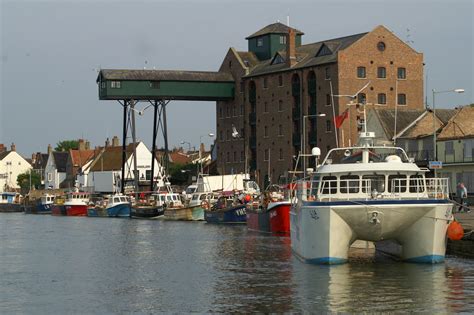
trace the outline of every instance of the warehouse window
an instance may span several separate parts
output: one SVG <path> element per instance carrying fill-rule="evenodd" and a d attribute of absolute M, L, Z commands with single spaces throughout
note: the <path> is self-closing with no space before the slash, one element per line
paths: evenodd
<path fill-rule="evenodd" d="M 361 66 L 357 68 L 357 77 L 360 78 L 366 78 L 366 68 L 362 66 Z"/>
<path fill-rule="evenodd" d="M 386 103 L 386 94 L 384 93 L 379 93 L 378 96 L 378 104 L 382 104 L 385 105 Z"/>
<path fill-rule="evenodd" d="M 406 102 L 406 94 L 398 94 L 398 105 L 404 105 L 408 104 Z"/>
<path fill-rule="evenodd" d="M 111 81 L 111 88 L 113 88 L 120 89 L 121 87 L 121 81 Z"/>
<path fill-rule="evenodd" d="M 384 67 L 378 67 L 377 70 L 377 77 L 380 78 L 386 78 L 386 68 Z"/>
<path fill-rule="evenodd" d="M 283 80 L 282 75 L 279 75 L 279 85 L 280 87 L 283 86 Z"/>
<path fill-rule="evenodd" d="M 404 68 L 398 68 L 397 75 L 398 79 L 406 79 L 406 69 Z"/>

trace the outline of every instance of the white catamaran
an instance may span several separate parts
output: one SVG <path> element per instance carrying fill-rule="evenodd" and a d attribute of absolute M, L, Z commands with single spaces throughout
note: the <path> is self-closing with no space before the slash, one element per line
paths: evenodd
<path fill-rule="evenodd" d="M 291 211 L 291 244 L 293 252 L 305 262 L 319 264 L 339 264 L 347 261 L 349 248 L 355 240 L 376 241 L 376 247 L 384 246 L 396 250 L 402 259 L 410 262 L 435 263 L 444 261 L 446 246 L 446 230 L 452 218 L 452 204 L 448 198 L 448 178 L 428 178 L 424 176 L 429 170 L 418 167 L 401 148 L 372 145 L 376 134 L 364 131 L 360 135 L 358 147 L 331 149 L 322 163 L 312 174 L 298 182 L 296 193 Z M 313 153 L 316 157 L 321 150 L 314 147 Z M 378 242 L 388 240 L 392 242 Z"/>

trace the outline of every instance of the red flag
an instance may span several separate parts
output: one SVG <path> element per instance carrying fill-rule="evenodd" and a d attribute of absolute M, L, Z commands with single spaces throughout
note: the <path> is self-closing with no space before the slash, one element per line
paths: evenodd
<path fill-rule="evenodd" d="M 349 112 L 347 108 L 341 115 L 335 117 L 334 121 L 335 121 L 336 128 L 339 129 L 343 123 L 346 118 L 348 118 L 349 114 Z"/>

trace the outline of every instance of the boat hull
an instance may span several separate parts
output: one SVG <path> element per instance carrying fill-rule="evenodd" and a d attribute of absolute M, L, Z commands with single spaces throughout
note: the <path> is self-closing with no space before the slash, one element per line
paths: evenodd
<path fill-rule="evenodd" d="M 164 218 L 167 220 L 189 221 L 193 221 L 193 208 L 189 207 L 185 207 L 187 208 L 167 208 L 164 212 Z"/>
<path fill-rule="evenodd" d="M 0 204 L 0 213 L 10 213 L 19 212 L 23 212 L 22 206 L 20 204 L 12 203 L 6 203 L 4 204 Z"/>
<path fill-rule="evenodd" d="M 245 204 L 236 206 L 222 209 L 214 210 L 206 210 L 204 213 L 206 222 L 210 223 L 227 224 L 245 224 L 247 219 L 246 214 L 246 208 Z"/>
<path fill-rule="evenodd" d="M 291 202 L 272 202 L 268 204 L 267 209 L 259 211 L 247 210 L 247 224 L 249 229 L 259 231 L 271 233 L 289 235 L 290 231 L 290 214 Z"/>
<path fill-rule="evenodd" d="M 155 219 L 163 216 L 164 214 L 164 210 L 162 207 L 156 206 L 132 206 L 130 215 L 132 218 L 149 219 Z"/>
<path fill-rule="evenodd" d="M 55 216 L 65 216 L 67 215 L 66 208 L 64 205 L 53 205 L 51 210 L 51 214 Z"/>
<path fill-rule="evenodd" d="M 69 216 L 87 216 L 87 205 L 67 205 L 65 206 L 66 210 L 66 215 Z"/>
<path fill-rule="evenodd" d="M 96 207 L 87 209 L 87 216 L 92 217 L 126 217 L 126 218 L 130 217 L 130 213 L 131 207 L 129 204 L 120 204 L 109 208 Z"/>
<path fill-rule="evenodd" d="M 452 217 L 452 204 L 445 200 L 436 200 L 388 200 L 331 202 L 301 202 L 291 209 L 291 240 L 293 253 L 305 262 L 319 264 L 339 264 L 347 261 L 349 247 L 355 240 L 362 240 L 376 242 L 390 239 L 401 245 L 400 258 L 408 262 L 435 263 L 444 261 L 446 246 L 446 231 Z"/>

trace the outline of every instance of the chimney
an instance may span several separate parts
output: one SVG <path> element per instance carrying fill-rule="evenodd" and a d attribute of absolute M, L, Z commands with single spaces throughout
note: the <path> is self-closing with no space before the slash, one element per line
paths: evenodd
<path fill-rule="evenodd" d="M 31 159 L 31 163 L 32 165 L 36 163 L 36 153 L 32 153 Z"/>
<path fill-rule="evenodd" d="M 5 148 L 4 144 L 0 144 L 0 153 L 5 152 L 6 148 Z"/>
<path fill-rule="evenodd" d="M 16 151 L 16 146 L 13 142 L 11 145 L 11 151 Z"/>
<path fill-rule="evenodd" d="M 112 140 L 112 146 L 116 147 L 121 145 L 119 143 L 119 138 L 116 136 L 114 136 Z"/>
<path fill-rule="evenodd" d="M 109 147 L 110 145 L 110 141 L 108 137 L 105 142 L 105 147 Z"/>
<path fill-rule="evenodd" d="M 78 142 L 78 150 L 80 151 L 84 151 L 86 149 L 86 145 L 84 139 L 79 139 Z"/>
<path fill-rule="evenodd" d="M 205 151 L 205 147 L 204 143 L 201 143 L 200 146 L 201 155 L 202 157 L 202 153 L 203 155 Z"/>
<path fill-rule="evenodd" d="M 52 148 L 51 144 L 48 144 L 47 151 L 48 155 L 53 151 Z"/>
<path fill-rule="evenodd" d="M 289 67 L 293 67 L 297 63 L 296 56 L 296 35 L 294 29 L 290 28 L 289 29 L 287 40 L 287 49 L 286 54 L 287 60 L 287 64 Z"/>
<path fill-rule="evenodd" d="M 85 148 L 86 150 L 90 150 L 90 142 L 89 141 L 85 141 Z"/>

